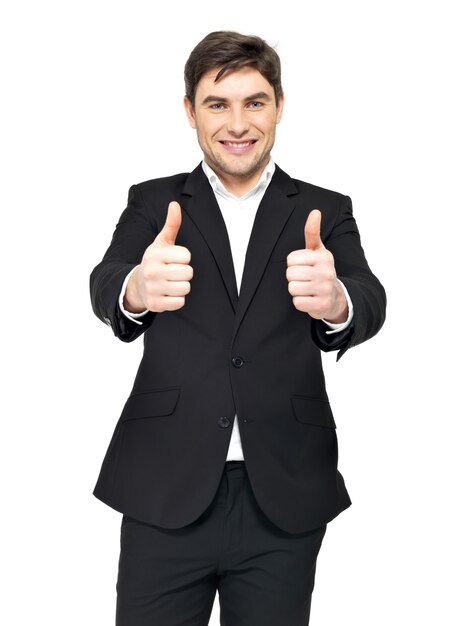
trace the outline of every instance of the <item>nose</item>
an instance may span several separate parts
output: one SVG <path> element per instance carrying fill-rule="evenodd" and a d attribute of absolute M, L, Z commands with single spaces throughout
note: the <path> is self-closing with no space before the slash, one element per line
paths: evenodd
<path fill-rule="evenodd" d="M 227 129 L 230 134 L 236 137 L 241 137 L 248 132 L 249 128 L 249 123 L 245 114 L 245 111 L 236 107 L 230 111 L 227 121 Z"/>

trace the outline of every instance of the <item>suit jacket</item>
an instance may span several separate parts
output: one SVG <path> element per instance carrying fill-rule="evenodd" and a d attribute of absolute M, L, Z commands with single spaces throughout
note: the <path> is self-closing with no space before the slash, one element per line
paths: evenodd
<path fill-rule="evenodd" d="M 114 431 L 94 491 L 95 496 L 113 508 L 131 517 L 167 528 L 178 528 L 194 522 L 213 500 L 224 469 L 235 413 L 238 417 L 243 451 L 250 483 L 260 507 L 273 523 L 289 533 L 303 532 L 327 523 L 352 503 L 337 467 L 338 451 L 335 424 L 325 386 L 320 351 L 338 350 L 338 359 L 350 348 L 377 334 L 385 319 L 386 298 L 384 289 L 369 268 L 361 244 L 349 197 L 289 177 L 278 166 L 258 209 L 248 245 L 239 296 L 226 226 L 209 182 L 200 165 L 193 172 L 143 182 L 130 188 L 128 204 L 119 220 L 108 250 L 91 275 L 91 298 L 95 314 L 108 324 L 118 338 L 128 343 L 144 333 L 144 352 L 133 386 Z M 189 248 L 194 273 L 184 307 L 176 311 L 145 314 L 141 327 L 128 319 L 119 310 L 118 299 L 125 275 L 140 262 L 145 250 L 165 224 L 168 203 L 176 199 L 182 207 L 182 223 L 175 243 Z M 327 336 L 327 325 L 294 308 L 286 277 L 286 256 L 291 252 L 305 247 L 304 228 L 308 214 L 315 207 L 322 211 L 321 239 L 334 256 L 337 274 L 349 291 L 354 307 L 354 320 L 343 332 Z"/>

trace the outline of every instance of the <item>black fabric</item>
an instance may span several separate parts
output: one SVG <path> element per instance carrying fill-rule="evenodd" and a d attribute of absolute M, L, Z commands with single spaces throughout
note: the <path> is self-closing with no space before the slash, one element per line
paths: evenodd
<path fill-rule="evenodd" d="M 168 529 L 184 527 L 196 520 L 214 498 L 227 456 L 234 420 L 237 413 L 246 468 L 259 506 L 271 521 L 282 530 L 295 533 L 314 529 L 326 524 L 352 503 L 337 465 L 338 453 L 336 430 L 324 377 L 320 351 L 339 350 L 338 356 L 376 334 L 385 320 L 385 291 L 369 267 L 362 248 L 349 197 L 289 177 L 278 166 L 257 211 L 247 249 L 241 285 L 238 292 L 227 229 L 210 185 L 200 165 L 191 173 L 148 181 L 131 187 L 128 202 L 103 259 L 92 272 L 90 284 L 93 309 L 100 319 L 109 325 L 119 339 L 129 342 L 144 334 L 144 354 L 127 401 L 115 429 L 94 490 L 95 496 L 129 517 Z M 126 318 L 116 305 L 126 273 L 141 261 L 143 253 L 164 225 L 170 200 L 179 201 L 183 219 L 175 243 L 189 248 L 194 275 L 182 309 L 146 315 L 141 326 Z M 313 207 L 322 211 L 321 240 L 334 256 L 337 274 L 346 286 L 354 304 L 354 318 L 347 330 L 327 336 L 325 324 L 294 308 L 286 277 L 286 260 L 288 253 L 305 247 L 304 226 Z M 361 416 L 351 415 L 350 419 L 361 421 Z"/>
<path fill-rule="evenodd" d="M 317 559 L 327 525 L 304 533 L 294 534 L 280 530 L 262 512 L 253 494 L 244 462 L 227 462 L 214 499 L 205 512 L 189 525 L 178 529 L 167 529 L 137 521 L 127 516 L 122 517 L 121 548 L 118 574 L 116 626 L 180 626 L 184 624 L 203 626 L 208 625 L 217 592 L 220 608 L 220 622 L 222 626 L 308 626 Z"/>

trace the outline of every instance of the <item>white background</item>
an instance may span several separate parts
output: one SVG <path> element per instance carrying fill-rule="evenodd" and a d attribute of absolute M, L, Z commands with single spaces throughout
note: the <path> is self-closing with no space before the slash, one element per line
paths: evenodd
<path fill-rule="evenodd" d="M 91 496 L 111 433 L 131 386 L 143 346 L 122 343 L 92 314 L 88 291 L 89 274 L 104 254 L 132 183 L 193 169 L 201 158 L 197 143 L 182 111 L 183 65 L 192 48 L 211 30 L 232 29 L 260 35 L 279 50 L 287 104 L 273 154 L 279 165 L 293 176 L 350 195 L 369 263 L 388 291 L 387 323 L 376 338 L 350 351 L 336 364 L 334 353 L 325 357 L 328 388 L 338 427 L 339 465 L 354 504 L 330 524 L 318 560 L 311 624 L 320 626 L 466 625 L 471 624 L 470 407 L 470 182 L 471 168 L 470 27 L 463 2 L 405 1 L 215 3 L 204 0 L 191 5 L 144 1 L 18 2 L 1 11 L 2 99 L 1 131 L 2 217 L 2 405 L 0 446 L 1 479 L 1 623 L 11 625 L 44 623 L 55 625 L 113 624 L 121 516 Z M 216 596 L 211 625 L 220 623 Z"/>

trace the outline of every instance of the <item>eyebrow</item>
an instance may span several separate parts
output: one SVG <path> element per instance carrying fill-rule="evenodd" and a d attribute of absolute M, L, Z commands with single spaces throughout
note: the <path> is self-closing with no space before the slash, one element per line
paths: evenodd
<path fill-rule="evenodd" d="M 249 96 L 244 99 L 246 102 L 256 100 L 264 100 L 268 102 L 273 99 L 265 92 L 261 91 L 256 93 Z M 214 95 L 209 95 L 202 101 L 202 105 L 213 103 L 225 103 L 229 100 L 226 98 Z"/>

